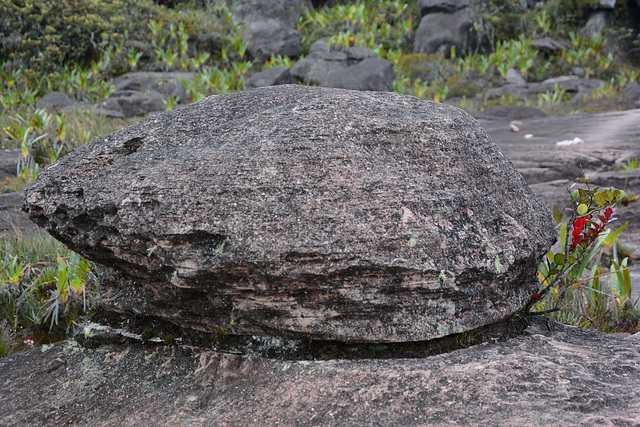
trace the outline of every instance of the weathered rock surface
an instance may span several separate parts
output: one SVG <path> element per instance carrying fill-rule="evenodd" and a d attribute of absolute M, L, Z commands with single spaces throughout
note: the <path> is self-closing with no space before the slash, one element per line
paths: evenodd
<path fill-rule="evenodd" d="M 369 57 L 354 65 L 330 71 L 322 85 L 328 87 L 341 88 L 357 90 L 382 91 L 393 91 L 393 64 L 389 61 L 385 59 L 376 57 Z"/>
<path fill-rule="evenodd" d="M 570 117 L 517 117 L 521 120 L 519 133 L 513 133 L 504 120 L 488 120 L 488 114 L 482 112 L 478 115 L 482 126 L 498 144 L 500 148 L 511 160 L 530 186 L 535 184 L 563 179 L 573 180 L 581 176 L 580 164 L 588 174 L 619 170 L 625 160 L 640 157 L 640 146 L 637 142 L 640 138 L 640 109 L 623 111 L 592 114 L 582 114 Z M 567 146 L 558 146 L 557 141 L 571 140 L 577 137 L 581 138 L 585 143 Z M 618 180 L 610 185 L 620 184 Z M 628 187 L 631 191 L 637 191 L 632 187 Z M 507 119 L 513 120 L 514 116 Z"/>
<path fill-rule="evenodd" d="M 296 361 L 268 359 L 212 352 L 196 352 L 185 346 L 164 347 L 135 344 L 109 344 L 93 349 L 83 347 L 73 340 L 59 343 L 45 351 L 38 349 L 0 359 L 0 425 L 84 425 L 101 426 L 124 425 L 181 425 L 252 426 L 279 425 L 312 426 L 428 425 L 575 426 L 609 425 L 636 426 L 640 417 L 640 341 L 634 336 L 612 336 L 590 330 L 575 328 L 538 318 L 524 335 L 502 342 L 484 344 L 442 355 L 416 359 L 310 360 Z"/>
<path fill-rule="evenodd" d="M 469 0 L 421 0 L 421 10 L 422 18 L 414 37 L 414 53 L 430 53 L 442 51 L 448 54 L 453 46 L 459 51 L 474 47 L 477 42 L 477 37 L 474 29 L 474 12 Z"/>
<path fill-rule="evenodd" d="M 86 144 L 42 172 L 27 193 L 26 206 L 31 218 L 73 249 L 116 270 L 129 279 L 105 290 L 104 304 L 110 310 L 154 316 L 195 329 L 222 328 L 234 334 L 264 334 L 364 342 L 419 341 L 452 334 L 497 321 L 519 309 L 536 287 L 537 260 L 556 238 L 551 215 L 527 188 L 522 178 L 472 118 L 456 108 L 387 92 L 361 92 L 287 85 L 212 97 L 181 109 L 158 115 Z"/>

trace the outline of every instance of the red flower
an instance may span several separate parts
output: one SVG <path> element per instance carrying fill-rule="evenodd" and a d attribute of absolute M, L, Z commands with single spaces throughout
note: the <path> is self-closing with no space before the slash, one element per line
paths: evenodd
<path fill-rule="evenodd" d="M 573 225 L 572 238 L 573 236 L 572 243 L 572 249 L 574 249 L 582 240 L 584 236 L 583 235 L 584 228 L 587 222 L 587 217 L 581 217 L 574 220 Z"/>

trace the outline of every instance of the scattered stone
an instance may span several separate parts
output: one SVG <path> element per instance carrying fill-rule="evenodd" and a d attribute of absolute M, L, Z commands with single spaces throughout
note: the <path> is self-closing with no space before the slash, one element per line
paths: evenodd
<path fill-rule="evenodd" d="M 525 86 L 518 84 L 509 83 L 500 87 L 486 89 L 484 92 L 484 96 L 488 99 L 499 99 L 505 96 L 510 96 L 516 99 L 536 99 L 538 95 L 540 87 L 540 83 L 529 83 Z"/>
<path fill-rule="evenodd" d="M 294 64 L 290 71 L 291 75 L 302 83 L 313 85 L 358 90 L 393 91 L 393 65 L 390 61 L 380 58 L 371 50 L 363 47 L 349 48 L 346 52 L 339 50 L 333 50 L 326 41 L 321 39 L 311 44 L 308 56 Z"/>
<path fill-rule="evenodd" d="M 61 92 L 50 92 L 46 94 L 36 102 L 36 108 L 45 108 L 54 110 L 59 111 L 66 107 L 72 107 L 77 103 L 66 94 Z"/>
<path fill-rule="evenodd" d="M 596 79 L 592 79 L 580 78 L 576 76 L 561 76 L 559 77 L 547 79 L 540 83 L 540 91 L 551 91 L 555 90 L 556 86 L 563 88 L 566 92 L 573 93 L 581 93 L 590 92 L 601 85 L 607 83 L 602 80 Z"/>
<path fill-rule="evenodd" d="M 522 86 L 526 86 L 527 84 L 526 80 L 524 78 L 521 73 L 516 70 L 512 68 L 511 68 L 507 71 L 506 75 L 506 79 L 508 83 L 517 85 Z"/>
<path fill-rule="evenodd" d="M 247 89 L 261 87 L 288 84 L 294 83 L 293 78 L 291 75 L 289 66 L 279 65 L 257 73 L 252 76 L 245 81 L 244 88 Z"/>
<path fill-rule="evenodd" d="M 33 220 L 77 252 L 116 270 L 124 278 L 104 288 L 103 307 L 116 313 L 138 313 L 207 332 L 217 328 L 236 335 L 251 334 L 361 342 L 397 342 L 426 340 L 464 331 L 502 320 L 523 306 L 537 288 L 537 262 L 557 237 L 550 212 L 534 197 L 508 159 L 502 155 L 473 118 L 453 107 L 386 92 L 365 92 L 286 85 L 215 96 L 145 120 L 82 146 L 42 172 L 27 193 L 26 209 Z"/>
<path fill-rule="evenodd" d="M 164 98 L 172 97 L 176 99 L 183 104 L 189 100 L 181 81 L 194 80 L 194 74 L 190 72 L 133 72 L 125 74 L 113 79 L 109 83 L 118 91 L 132 90 L 144 93 L 155 93 L 159 94 Z"/>
<path fill-rule="evenodd" d="M 558 146 L 568 146 L 580 144 L 584 144 L 584 140 L 578 137 L 576 137 L 570 140 L 564 140 L 556 142 L 557 147 Z"/>
<path fill-rule="evenodd" d="M 121 90 L 113 92 L 109 98 L 95 104 L 96 108 L 102 109 L 103 114 L 126 118 L 136 116 L 141 116 L 149 113 L 166 111 L 166 107 L 160 95 L 153 92 L 145 94 L 134 90 Z"/>
<path fill-rule="evenodd" d="M 541 51 L 553 54 L 557 53 L 567 48 L 568 44 L 564 42 L 560 41 L 547 37 L 539 39 L 533 39 L 531 42 L 531 46 Z"/>
<path fill-rule="evenodd" d="M 22 153 L 20 149 L 6 149 L 4 150 L 0 150 L 0 180 L 4 182 L 6 178 L 16 177 L 19 161 L 22 156 Z"/>
<path fill-rule="evenodd" d="M 393 91 L 393 66 L 390 61 L 377 57 L 369 57 L 354 65 L 329 71 L 326 78 L 320 86 L 368 91 Z"/>

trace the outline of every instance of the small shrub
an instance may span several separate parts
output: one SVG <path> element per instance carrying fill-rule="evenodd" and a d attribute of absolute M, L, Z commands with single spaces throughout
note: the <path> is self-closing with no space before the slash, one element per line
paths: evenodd
<path fill-rule="evenodd" d="M 90 61 L 99 59 L 101 49 L 106 49 L 109 45 L 123 41 L 125 33 L 133 37 L 143 34 L 145 29 L 143 23 L 158 15 L 160 9 L 151 1 L 118 0 L 114 1 L 95 0 L 60 0 L 48 2 L 36 0 L 0 0 L 0 55 L 12 62 L 13 68 L 32 67 L 44 70 L 57 71 L 65 64 L 74 63 L 83 63 L 87 66 Z"/>
<path fill-rule="evenodd" d="M 569 222 L 560 224 L 560 238 L 559 249 L 551 249 L 541 262 L 538 273 L 540 281 L 541 289 L 533 295 L 528 307 L 536 306 L 537 314 L 547 314 L 558 320 L 585 327 L 593 327 L 605 332 L 636 332 L 640 325 L 640 312 L 631 298 L 631 282 L 629 274 L 629 258 L 620 259 L 616 247 L 616 239 L 626 226 L 625 224 L 612 232 L 606 226 L 615 219 L 616 207 L 625 196 L 624 191 L 611 188 L 589 188 L 590 179 L 582 178 L 588 188 L 578 188 L 572 192 L 572 214 Z M 612 249 L 614 253 L 608 257 L 604 256 L 607 248 Z M 607 257 L 610 268 L 601 267 Z M 602 282 L 606 277 L 609 281 L 608 286 Z"/>
<path fill-rule="evenodd" d="M 98 267 L 74 253 L 51 237 L 38 234 L 30 237 L 20 235 L 0 240 L 0 318 L 6 327 L 0 330 L 2 345 L 17 351 L 24 347 L 16 337 L 28 338 L 37 344 L 45 343 L 53 337 L 63 338 L 70 334 L 79 317 L 91 310 L 95 300 L 97 284 Z"/>

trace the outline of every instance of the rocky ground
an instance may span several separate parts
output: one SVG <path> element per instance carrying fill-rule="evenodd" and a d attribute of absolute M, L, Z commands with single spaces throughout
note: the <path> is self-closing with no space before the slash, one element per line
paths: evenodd
<path fill-rule="evenodd" d="M 637 337 L 607 335 L 591 330 L 565 326 L 540 316 L 523 335 L 503 342 L 483 344 L 441 355 L 415 359 L 389 359 L 290 361 L 212 352 L 200 352 L 185 346 L 168 347 L 137 343 L 124 343 L 116 338 L 94 349 L 71 340 L 0 359 L 0 425 L 122 425 L 315 426 L 350 425 L 495 425 L 514 426 L 531 425 L 552 426 L 595 425 L 636 426 L 640 424 L 640 343 Z"/>

